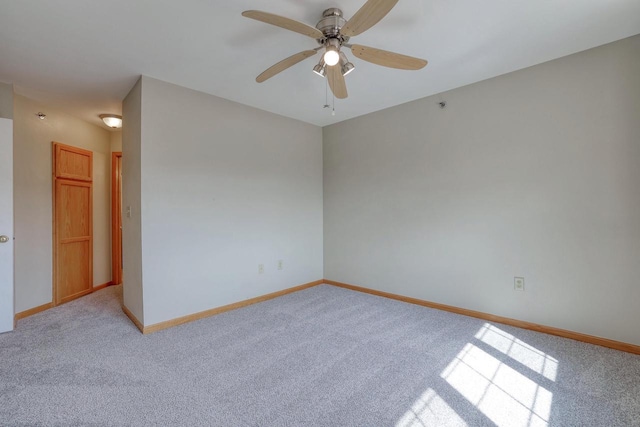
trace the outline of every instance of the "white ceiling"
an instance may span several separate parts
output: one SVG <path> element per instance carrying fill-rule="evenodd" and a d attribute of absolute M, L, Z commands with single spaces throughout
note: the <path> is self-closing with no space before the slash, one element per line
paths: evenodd
<path fill-rule="evenodd" d="M 120 113 L 122 100 L 141 74 L 159 79 L 321 126 L 337 122 L 533 65 L 640 33 L 640 0 L 401 0 L 383 20 L 365 33 L 352 38 L 352 42 L 427 59 L 430 65 L 419 71 L 403 71 L 381 67 L 359 60 L 345 50 L 357 69 L 346 78 L 350 98 L 335 101 L 336 116 L 325 108 L 325 82 L 310 71 L 320 56 L 304 61 L 259 85 L 254 78 L 265 69 L 291 54 L 317 46 L 313 39 L 240 16 L 243 10 L 258 9 L 292 18 L 314 26 L 325 8 L 340 7 L 348 20 L 365 0 L 207 0 L 57 0 L 0 0 L 0 81 L 14 83 L 16 92 L 66 111 L 85 120 L 99 124 L 99 113 Z"/>

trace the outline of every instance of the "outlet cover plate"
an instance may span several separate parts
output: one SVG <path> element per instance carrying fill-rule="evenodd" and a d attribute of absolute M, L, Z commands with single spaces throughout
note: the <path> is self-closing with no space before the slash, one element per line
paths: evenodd
<path fill-rule="evenodd" d="M 514 290 L 519 291 L 523 291 L 525 290 L 524 285 L 525 287 L 525 282 L 523 277 L 514 277 Z"/>

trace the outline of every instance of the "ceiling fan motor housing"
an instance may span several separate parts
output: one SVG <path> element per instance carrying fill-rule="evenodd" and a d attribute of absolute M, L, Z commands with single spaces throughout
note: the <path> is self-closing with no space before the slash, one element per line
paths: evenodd
<path fill-rule="evenodd" d="M 325 38 L 324 40 L 318 40 L 322 45 L 326 39 L 335 38 L 339 38 L 341 42 L 346 42 L 348 38 L 340 34 L 340 30 L 346 22 L 342 15 L 342 11 L 337 8 L 331 8 L 323 11 L 323 18 L 317 23 L 316 28 L 324 34 Z"/>

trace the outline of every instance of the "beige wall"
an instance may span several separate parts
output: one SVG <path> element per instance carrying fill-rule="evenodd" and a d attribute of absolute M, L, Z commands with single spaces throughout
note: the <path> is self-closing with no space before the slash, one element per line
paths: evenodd
<path fill-rule="evenodd" d="M 112 152 L 121 152 L 122 150 L 122 131 L 112 131 L 110 135 L 110 139 L 111 149 Z"/>
<path fill-rule="evenodd" d="M 640 275 L 640 36 L 634 37 L 451 91 L 324 128 L 324 264 L 325 278 L 636 344 L 640 344 L 640 287 L 637 282 Z M 514 276 L 525 276 L 525 292 L 513 291 Z M 437 104 L 446 99 L 445 110 Z"/>
<path fill-rule="evenodd" d="M 139 96 L 134 90 L 125 101 L 123 138 L 124 186 L 135 185 L 128 180 L 135 172 L 128 168 L 140 166 L 141 176 L 125 202 L 132 205 L 133 220 L 123 219 L 134 230 L 141 214 L 142 274 L 133 280 L 143 280 L 144 324 L 149 325 L 273 292 L 322 278 L 322 133 L 321 128 L 199 92 L 142 76 L 141 107 L 141 129 L 131 138 L 127 129 L 139 120 L 130 108 Z M 139 260 L 125 256 L 125 271 Z M 284 260 L 284 269 L 277 270 L 278 260 Z M 131 286 L 125 272 L 124 288 Z M 264 272 L 259 275 L 258 264 L 264 264 Z M 131 200 L 138 190 L 142 199 Z M 140 158 L 134 158 L 137 148 L 141 149 Z"/>
<path fill-rule="evenodd" d="M 12 84 L 0 83 L 0 118 L 13 119 L 13 97 L 14 97 Z"/>
<path fill-rule="evenodd" d="M 142 79 L 140 79 L 132 89 L 123 102 L 123 117 L 122 140 L 126 141 L 123 145 L 124 150 L 122 159 L 123 175 L 122 181 L 123 229 L 123 290 L 124 304 L 139 321 L 144 323 L 143 290 L 142 273 L 141 194 L 141 149 Z M 126 216 L 127 207 L 132 208 L 130 217 Z"/>
<path fill-rule="evenodd" d="M 108 282 L 111 278 L 110 251 L 110 181 L 109 176 L 111 157 L 110 136 L 108 131 L 63 113 L 55 108 L 45 106 L 23 96 L 15 95 L 14 110 L 14 201 L 15 223 L 15 311 L 20 312 L 50 302 L 52 297 L 52 140 L 93 151 L 94 173 L 93 229 L 94 235 L 94 286 Z M 41 111 L 48 116 L 42 121 L 35 115 Z"/>

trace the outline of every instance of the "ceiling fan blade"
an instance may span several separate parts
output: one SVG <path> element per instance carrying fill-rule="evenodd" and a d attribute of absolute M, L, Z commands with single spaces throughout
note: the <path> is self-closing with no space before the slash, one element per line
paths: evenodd
<path fill-rule="evenodd" d="M 332 91 L 336 98 L 343 99 L 348 97 L 346 85 L 344 77 L 342 73 L 341 68 L 339 64 L 332 66 L 327 66 L 326 69 L 327 72 L 326 77 L 328 80 L 329 85 Z"/>
<path fill-rule="evenodd" d="M 323 33 L 319 30 L 306 24 L 281 16 L 269 13 L 255 10 L 250 10 L 242 12 L 242 16 L 257 20 L 262 22 L 280 27 L 292 31 L 317 39 L 321 39 L 324 37 Z"/>
<path fill-rule="evenodd" d="M 350 37 L 358 35 L 367 30 L 377 23 L 388 14 L 388 13 L 396 4 L 399 0 L 368 0 L 349 20 L 341 29 L 340 32 L 342 35 Z"/>
<path fill-rule="evenodd" d="M 292 66 L 303 60 L 316 54 L 318 50 L 308 50 L 293 55 L 283 60 L 272 66 L 259 75 L 255 80 L 259 83 L 263 82 L 268 79 Z"/>
<path fill-rule="evenodd" d="M 418 70 L 426 66 L 428 62 L 426 60 L 400 54 L 366 46 L 353 44 L 349 46 L 355 56 L 363 60 L 379 65 L 392 68 L 407 70 Z"/>

